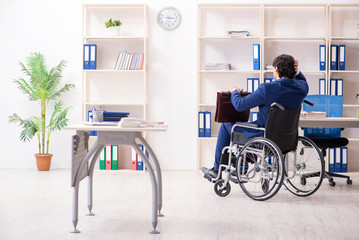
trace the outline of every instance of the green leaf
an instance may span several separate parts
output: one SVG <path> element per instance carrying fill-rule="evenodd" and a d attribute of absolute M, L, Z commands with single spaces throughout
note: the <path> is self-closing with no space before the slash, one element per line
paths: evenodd
<path fill-rule="evenodd" d="M 38 118 L 34 117 L 32 117 L 28 119 L 24 119 L 20 118 L 17 114 L 14 113 L 13 115 L 9 117 L 9 123 L 17 123 L 22 129 L 21 133 L 20 134 L 20 140 L 25 141 L 23 142 L 30 141 L 34 135 L 38 132 L 39 128 L 39 123 Z"/>

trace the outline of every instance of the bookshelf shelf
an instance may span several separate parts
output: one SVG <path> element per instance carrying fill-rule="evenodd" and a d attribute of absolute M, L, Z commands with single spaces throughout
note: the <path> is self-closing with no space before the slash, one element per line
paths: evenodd
<path fill-rule="evenodd" d="M 201 36 L 197 38 L 200 40 L 239 40 L 237 41 L 242 40 L 254 39 L 258 40 L 261 38 L 256 36 L 240 37 L 231 37 L 223 36 L 225 37 L 221 36 L 216 37 L 214 36 L 209 37 L 207 36 Z"/>
<path fill-rule="evenodd" d="M 198 137 L 198 140 L 201 141 L 212 141 L 217 140 L 217 136 L 213 136 L 211 137 Z"/>
<path fill-rule="evenodd" d="M 146 38 L 142 37 L 138 37 L 126 36 L 86 36 L 82 38 L 85 40 L 96 40 L 100 39 L 107 40 L 122 40 L 120 39 L 127 40 L 143 40 Z"/>
<path fill-rule="evenodd" d="M 247 70 L 249 71 L 241 70 L 200 70 L 197 72 L 202 73 L 231 73 L 248 74 L 260 74 L 260 71 L 258 70 Z"/>
<path fill-rule="evenodd" d="M 330 40 L 342 40 L 355 41 L 359 41 L 359 37 L 331 37 Z"/>
<path fill-rule="evenodd" d="M 299 61 L 299 68 L 306 77 L 310 87 L 309 94 L 318 94 L 319 88 L 319 78 L 325 78 L 328 93 L 330 78 L 343 78 L 344 86 L 343 90 L 344 94 L 343 116 L 353 116 L 355 108 L 359 108 L 358 101 L 355 97 L 359 88 L 359 54 L 359 4 L 328 4 L 324 3 L 306 4 L 263 4 L 198 4 L 197 59 L 197 111 L 211 111 L 211 128 L 212 135 L 217 136 L 221 124 L 214 122 L 215 106 L 216 97 L 216 92 L 225 91 L 231 86 L 236 86 L 246 89 L 247 83 L 246 78 L 260 78 L 260 83 L 264 83 L 264 78 L 271 78 L 273 70 L 266 70 L 265 66 L 272 63 L 273 59 L 280 54 L 285 53 L 292 55 Z M 343 44 L 347 45 L 346 54 L 346 71 L 330 71 L 330 53 L 329 49 L 331 44 Z M 210 158 L 212 164 L 214 157 L 214 147 L 212 138 L 197 138 L 197 159 L 199 169 L 207 163 Z M 260 70 L 253 70 L 252 44 L 260 44 Z M 233 70 L 204 70 L 203 66 L 208 63 L 230 63 Z M 326 71 L 319 71 L 319 45 L 326 45 Z M 247 30 L 251 36 L 245 37 L 232 38 L 225 35 L 229 30 Z M 210 145 L 213 149 L 209 149 Z"/>
<path fill-rule="evenodd" d="M 326 38 L 324 37 L 288 37 L 282 36 L 284 37 L 265 37 L 262 39 L 270 41 L 271 40 L 288 41 L 326 41 Z"/>
<path fill-rule="evenodd" d="M 122 73 L 145 73 L 145 71 L 143 70 L 108 70 L 102 69 L 104 70 L 98 69 L 94 70 L 83 70 L 84 73 L 95 73 L 93 74 L 100 73 L 98 74 L 107 73 L 117 73 L 115 74 Z"/>
<path fill-rule="evenodd" d="M 88 106 L 92 105 L 90 106 L 99 106 L 97 105 L 106 106 L 143 106 L 146 104 L 144 103 L 132 103 L 134 102 L 128 103 L 124 103 L 126 102 L 121 103 L 105 102 L 87 102 L 83 104 Z"/>

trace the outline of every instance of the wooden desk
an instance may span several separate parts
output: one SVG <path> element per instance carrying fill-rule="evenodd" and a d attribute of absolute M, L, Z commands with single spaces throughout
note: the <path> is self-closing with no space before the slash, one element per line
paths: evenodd
<path fill-rule="evenodd" d="M 336 128 L 359 128 L 359 119 L 357 118 L 343 117 L 327 117 L 329 118 L 321 119 L 310 119 L 300 118 L 299 123 L 299 127 L 315 127 Z"/>
<path fill-rule="evenodd" d="M 87 196 L 89 216 L 93 216 L 92 209 L 92 205 L 93 191 L 92 187 L 94 166 L 104 148 L 107 144 L 124 145 L 130 145 L 142 159 L 146 165 L 150 177 L 152 188 L 152 221 L 153 231 L 150 233 L 159 233 L 156 229 L 158 216 L 164 216 L 160 213 L 162 206 L 162 179 L 160 166 L 156 156 L 151 148 L 142 135 L 141 132 L 150 131 L 166 131 L 167 128 L 158 127 L 136 128 L 124 128 L 116 126 L 91 126 L 83 124 L 79 124 L 66 127 L 63 129 L 70 130 L 76 130 L 76 134 L 72 138 L 72 162 L 71 171 L 72 175 L 71 182 L 71 186 L 73 189 L 73 203 L 72 220 L 74 228 L 73 233 L 79 233 L 80 231 L 76 228 L 78 221 L 78 203 L 79 187 L 80 181 L 87 177 L 88 177 L 88 189 Z M 89 151 L 88 147 L 89 131 L 98 131 L 97 139 L 95 143 Z M 136 142 L 136 140 L 143 144 L 144 147 L 148 150 L 150 158 L 147 158 Z"/>

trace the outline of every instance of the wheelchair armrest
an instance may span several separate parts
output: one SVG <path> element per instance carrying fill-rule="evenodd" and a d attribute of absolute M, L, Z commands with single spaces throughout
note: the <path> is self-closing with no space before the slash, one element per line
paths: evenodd
<path fill-rule="evenodd" d="M 244 122 L 237 122 L 239 123 L 235 123 L 232 128 L 231 132 L 233 132 L 235 127 L 240 127 L 253 129 L 266 131 L 265 130 L 265 128 L 263 128 L 258 125 L 254 123 Z"/>

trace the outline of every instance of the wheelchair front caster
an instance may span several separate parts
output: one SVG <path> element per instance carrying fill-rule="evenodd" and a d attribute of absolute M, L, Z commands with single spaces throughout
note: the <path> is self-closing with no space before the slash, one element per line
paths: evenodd
<path fill-rule="evenodd" d="M 333 187 L 337 184 L 333 181 L 332 181 L 328 183 L 330 184 L 329 185 L 332 187 Z"/>
<path fill-rule="evenodd" d="M 214 186 L 214 190 L 217 195 L 221 197 L 225 197 L 230 193 L 231 189 L 231 187 L 229 183 L 227 183 L 225 187 L 223 187 L 225 179 L 221 179 L 217 181 Z"/>
<path fill-rule="evenodd" d="M 305 177 L 303 176 L 302 176 L 300 181 L 301 185 L 304 185 L 302 186 L 306 185 L 307 182 Z"/>
<path fill-rule="evenodd" d="M 347 181 L 347 185 L 352 185 L 352 180 L 348 179 Z"/>

